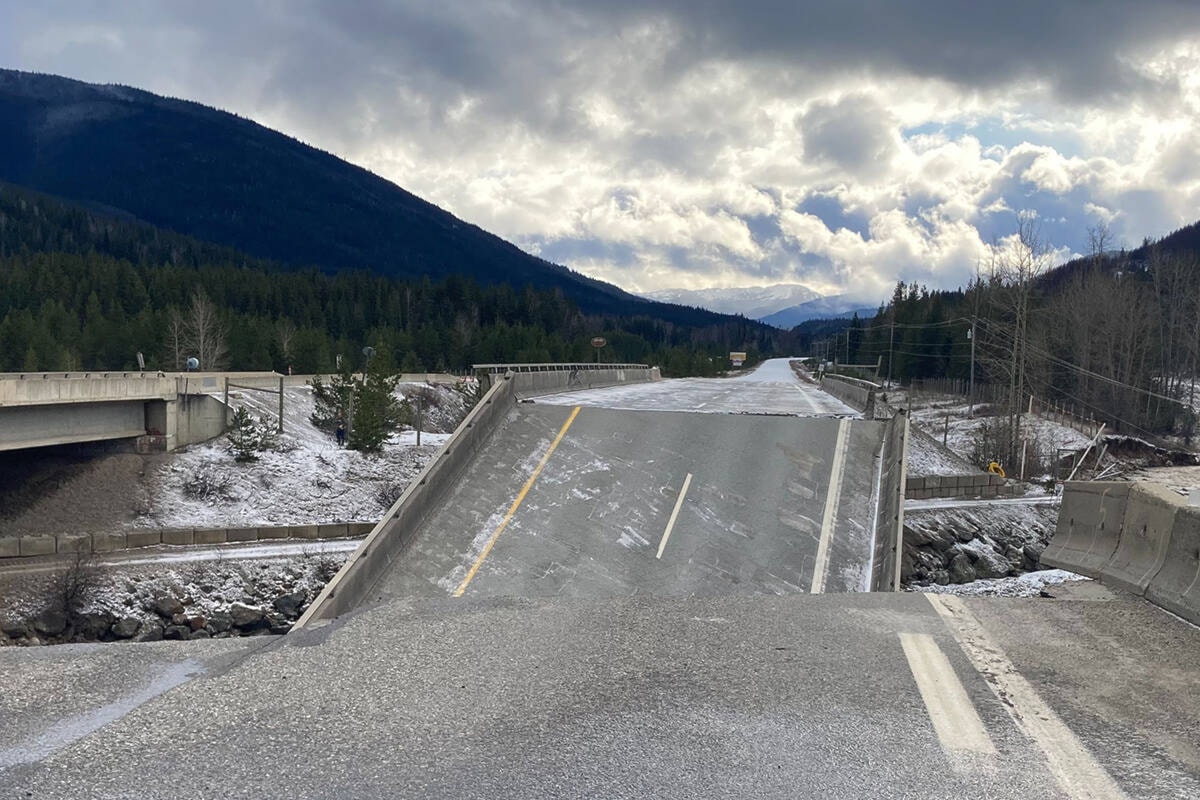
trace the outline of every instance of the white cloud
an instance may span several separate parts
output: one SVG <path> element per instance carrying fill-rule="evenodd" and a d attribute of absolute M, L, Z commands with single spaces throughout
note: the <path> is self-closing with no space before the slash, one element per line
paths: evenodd
<path fill-rule="evenodd" d="M 898 0 L 869 15 L 846 14 L 839 5 L 802 0 L 791 5 L 703 4 L 673 0 L 591 2 L 523 0 L 500 4 L 430 4 L 412 0 L 365 0 L 361 3 L 248 1 L 181 5 L 142 0 L 113 9 L 49 0 L 19 7 L 11 19 L 12 66 L 138 86 L 239 112 L 355 161 L 484 228 L 575 268 L 633 289 L 751 285 L 796 280 L 828 292 L 888 295 L 897 278 L 950 289 L 969 278 L 984 244 L 1010 232 L 1015 211 L 1037 209 L 1056 248 L 1083 251 L 1087 226 L 1105 220 L 1126 244 L 1200 219 L 1200 8 L 1166 0 L 1097 0 L 1086 14 L 1045 14 L 1040 0 L 962 4 L 952 0 Z"/>

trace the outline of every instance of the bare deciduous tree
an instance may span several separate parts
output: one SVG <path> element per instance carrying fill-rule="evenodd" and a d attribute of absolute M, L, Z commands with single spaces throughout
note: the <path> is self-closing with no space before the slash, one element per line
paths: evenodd
<path fill-rule="evenodd" d="M 193 292 L 189 306 L 182 311 L 172 309 L 168 327 L 168 347 L 173 349 L 177 368 L 181 368 L 187 356 L 195 356 L 204 370 L 221 370 L 228 366 L 227 338 L 228 327 L 220 315 L 216 306 L 201 288 L 197 287 Z"/>

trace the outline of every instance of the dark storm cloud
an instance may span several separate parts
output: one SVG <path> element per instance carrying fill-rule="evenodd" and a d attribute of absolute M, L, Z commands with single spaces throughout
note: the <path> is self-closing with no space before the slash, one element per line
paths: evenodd
<path fill-rule="evenodd" d="M 900 71 L 970 87 L 989 88 L 1024 79 L 1044 80 L 1067 98 L 1092 102 L 1151 88 L 1153 82 L 1132 68 L 1124 58 L 1141 44 L 1186 38 L 1200 30 L 1200 4 L 1184 0 L 825 0 L 617 0 L 594 4 L 580 0 L 574 4 L 592 14 L 618 20 L 660 14 L 676 22 L 687 37 L 686 48 L 698 56 L 761 59 L 820 69 L 867 70 L 882 73 Z M 560 7 L 557 1 L 538 4 Z"/>

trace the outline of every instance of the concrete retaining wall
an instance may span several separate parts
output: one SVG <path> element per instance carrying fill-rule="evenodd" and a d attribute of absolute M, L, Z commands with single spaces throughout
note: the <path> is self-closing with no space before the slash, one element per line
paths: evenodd
<path fill-rule="evenodd" d="M 1200 624 L 1200 508 L 1189 506 L 1186 498 L 1171 490 L 1151 484 L 1067 482 L 1058 526 L 1047 550 L 1042 555 L 1041 562 L 1097 578 L 1102 582 L 1144 597 L 1195 624 Z"/>
<path fill-rule="evenodd" d="M 1004 478 L 998 475 L 980 472 L 966 475 L 948 475 L 940 476 L 908 477 L 906 484 L 906 498 L 913 499 L 970 497 L 1006 497 L 1021 494 L 1020 487 L 1015 483 L 1010 483 Z"/>
<path fill-rule="evenodd" d="M 1065 485 L 1055 533 L 1039 561 L 1045 565 L 1069 570 L 1097 580 L 1118 546 L 1131 484 L 1124 482 L 1070 482 Z"/>
<path fill-rule="evenodd" d="M 350 611 L 364 599 L 413 537 L 428 515 L 442 503 L 458 477 L 509 413 L 515 401 L 514 382 L 509 374 L 497 380 L 420 474 L 415 479 L 295 625 L 293 630 L 301 629 L 317 620 L 329 619 Z"/>
<path fill-rule="evenodd" d="M 1134 594 L 1144 594 L 1150 582 L 1163 565 L 1176 514 L 1186 501 L 1176 492 L 1161 486 L 1139 482 L 1131 488 L 1127 500 L 1117 548 L 1108 562 L 1101 571 L 1101 581 Z"/>
<path fill-rule="evenodd" d="M 203 545 L 253 541 L 289 539 L 308 539 L 313 540 L 351 538 L 366 535 L 374 528 L 374 523 L 338 523 L 334 524 L 239 528 L 136 529 L 122 532 L 50 534 L 0 538 L 0 559 L 50 555 L 79 552 L 96 554 L 163 545 Z"/>

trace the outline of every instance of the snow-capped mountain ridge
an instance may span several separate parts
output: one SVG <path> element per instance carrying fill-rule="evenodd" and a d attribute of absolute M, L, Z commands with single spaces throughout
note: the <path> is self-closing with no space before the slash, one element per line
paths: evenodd
<path fill-rule="evenodd" d="M 699 307 L 722 313 L 743 315 L 751 319 L 758 319 L 788 308 L 820 298 L 821 294 L 801 284 L 776 284 L 768 286 L 698 289 L 669 289 L 643 293 L 643 297 L 657 301 Z"/>

